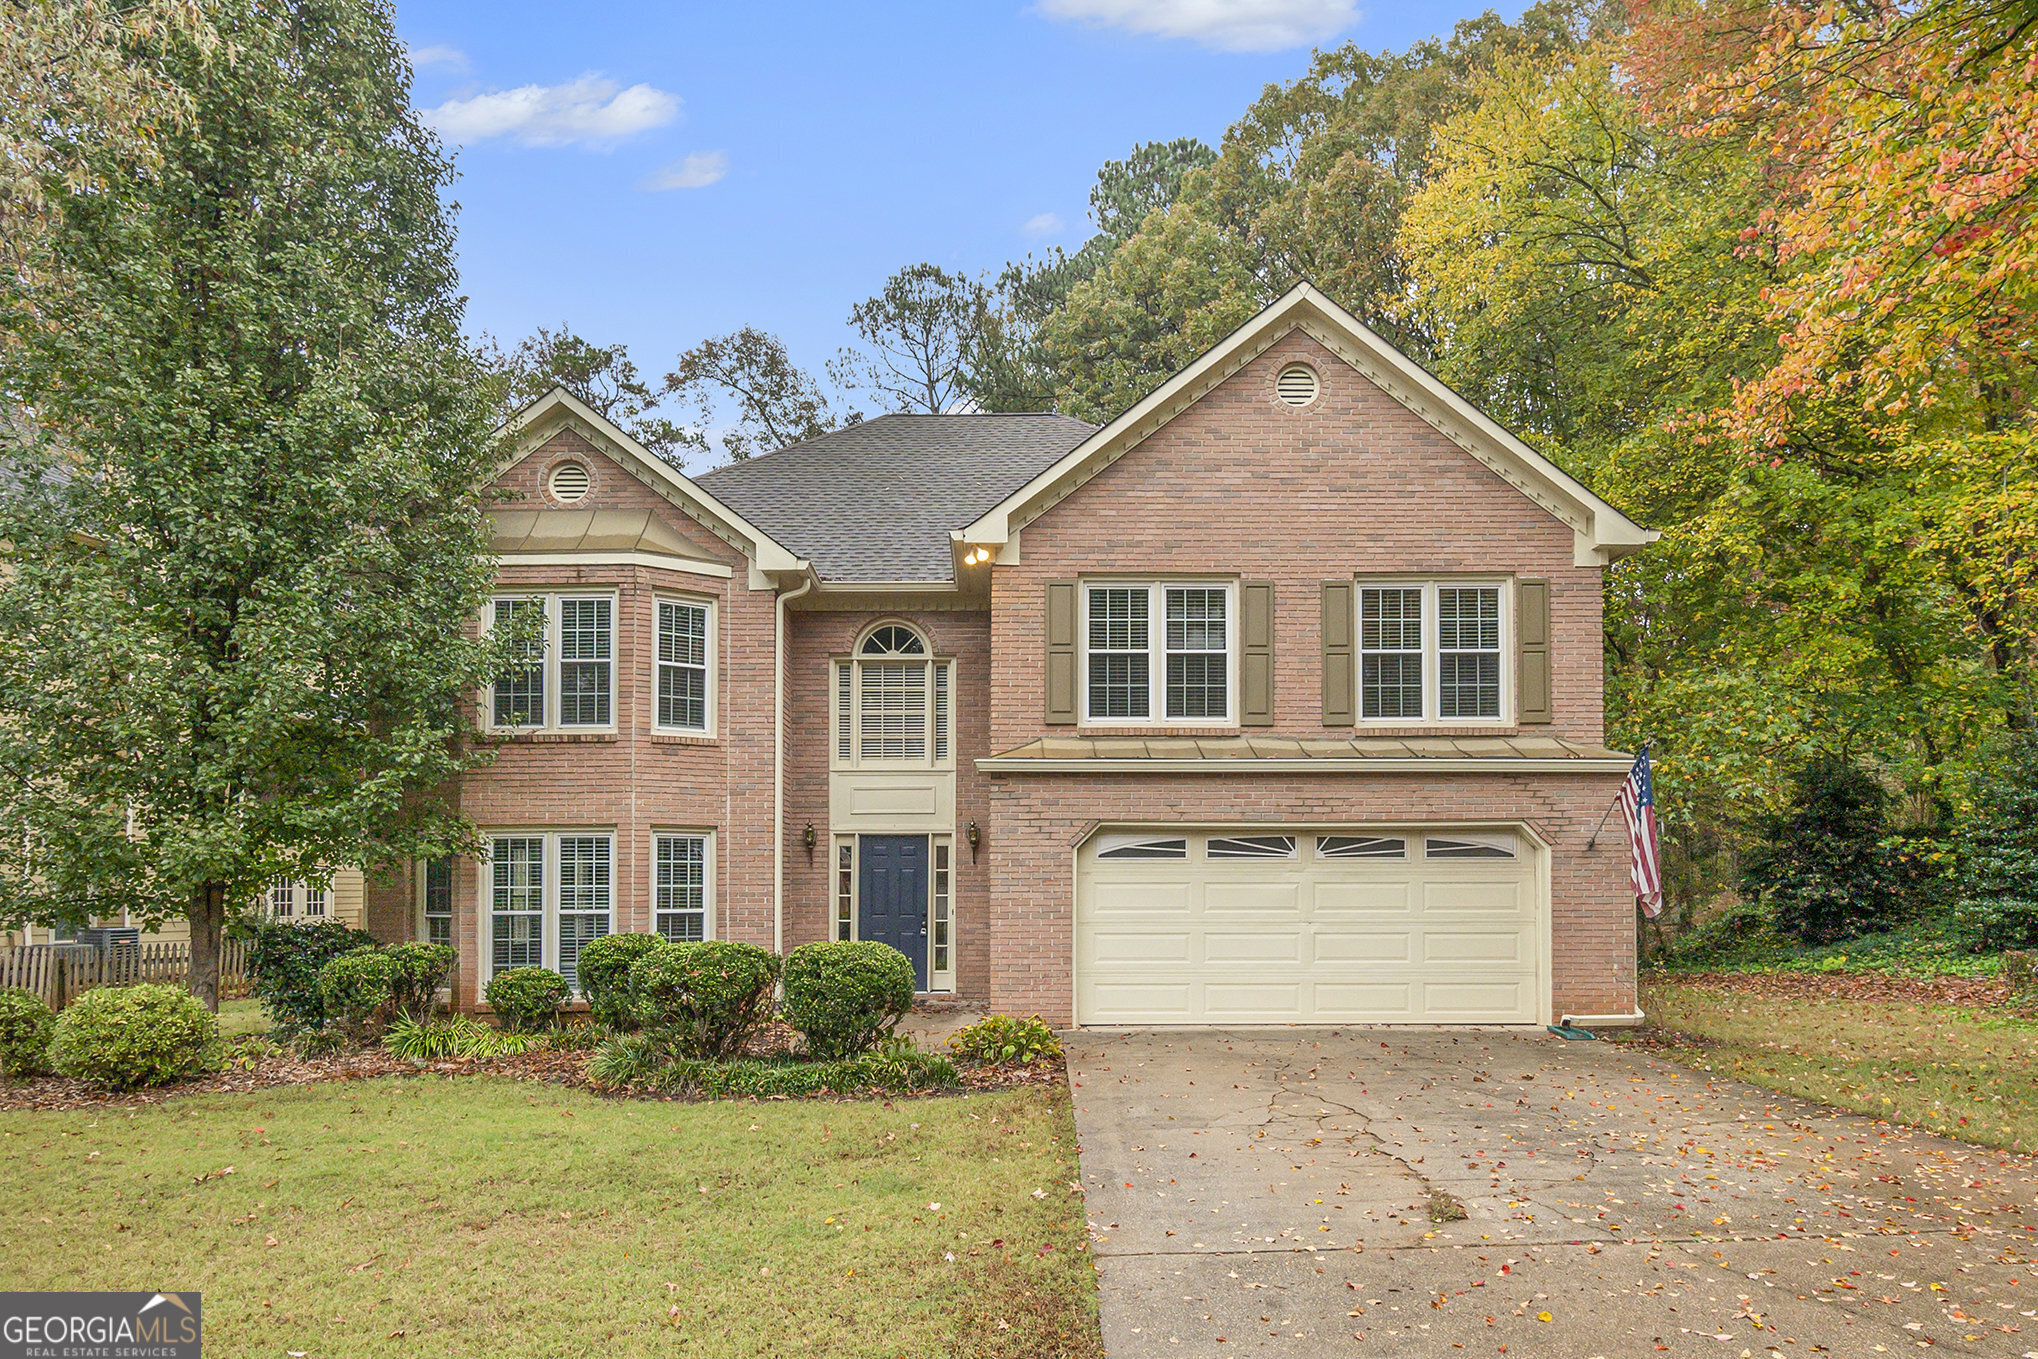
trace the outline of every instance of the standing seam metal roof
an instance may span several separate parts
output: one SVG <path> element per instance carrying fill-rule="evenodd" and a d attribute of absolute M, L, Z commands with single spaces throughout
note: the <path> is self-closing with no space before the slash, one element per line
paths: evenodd
<path fill-rule="evenodd" d="M 949 531 L 965 526 L 1088 438 L 1097 426 L 1055 414 L 884 415 L 769 454 L 731 464 L 694 478 L 703 488 L 791 550 L 811 561 L 822 579 L 833 582 L 950 582 L 954 576 Z"/>

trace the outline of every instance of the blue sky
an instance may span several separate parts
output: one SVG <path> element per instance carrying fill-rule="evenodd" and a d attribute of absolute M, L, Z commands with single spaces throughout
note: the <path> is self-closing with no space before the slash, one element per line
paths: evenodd
<path fill-rule="evenodd" d="M 416 101 L 456 150 L 462 271 L 471 328 L 510 344 L 537 325 L 567 322 L 589 340 L 626 343 L 643 371 L 660 375 L 687 344 L 750 323 L 780 334 L 800 364 L 816 372 L 846 339 L 845 314 L 898 267 L 924 259 L 977 274 L 1044 245 L 1078 245 L 1087 233 L 1086 200 L 1097 166 L 1141 141 L 1195 134 L 1212 144 L 1266 84 L 1299 76 L 1314 45 L 1351 41 L 1396 50 L 1487 6 L 1445 2 L 1363 10 L 1351 0 L 962 0 L 928 4 L 615 3 L 574 7 L 514 0 L 399 0 L 398 25 L 417 66 Z"/>

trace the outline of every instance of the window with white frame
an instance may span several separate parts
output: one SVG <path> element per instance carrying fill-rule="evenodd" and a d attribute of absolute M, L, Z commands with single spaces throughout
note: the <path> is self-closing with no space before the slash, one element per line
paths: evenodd
<path fill-rule="evenodd" d="M 711 708 L 710 691 L 711 612 L 709 603 L 662 599 L 657 602 L 657 643 L 656 724 L 659 729 L 703 733 L 709 730 Z"/>
<path fill-rule="evenodd" d="M 1399 725 L 1433 723 L 1494 723 L 1505 719 L 1509 697 L 1503 647 L 1508 623 L 1504 603 L 1507 593 L 1499 582 L 1446 582 L 1361 583 L 1358 593 L 1359 675 L 1359 716 L 1362 721 Z"/>
<path fill-rule="evenodd" d="M 709 896 L 710 892 L 708 836 L 702 833 L 658 833 L 654 838 L 654 929 L 660 936 L 673 941 L 701 941 L 710 937 Z"/>
<path fill-rule="evenodd" d="M 519 643 L 515 666 L 496 681 L 490 708 L 490 724 L 497 729 L 579 730 L 614 727 L 614 661 L 616 598 L 612 595 L 559 594 L 495 599 L 491 616 L 494 627 L 532 627 L 536 634 Z"/>
<path fill-rule="evenodd" d="M 835 693 L 835 755 L 838 766 L 940 766 L 951 761 L 953 661 L 933 657 L 923 635 L 904 624 L 884 624 L 872 629 L 859 642 L 852 656 L 837 662 Z"/>
<path fill-rule="evenodd" d="M 453 864 L 450 858 L 441 857 L 425 861 L 420 888 L 420 905 L 425 942 L 449 946 L 453 945 Z"/>
<path fill-rule="evenodd" d="M 1226 726 L 1234 723 L 1236 629 L 1235 586 L 1224 582 L 1090 582 L 1083 589 L 1083 711 L 1087 722 L 1099 725 L 1157 723 Z"/>
<path fill-rule="evenodd" d="M 544 966 L 558 972 L 577 994 L 577 964 L 581 949 L 592 940 L 613 932 L 613 836 L 606 832 L 500 833 L 491 837 L 483 878 L 489 920 L 487 956 L 491 973 L 527 966 Z"/>
<path fill-rule="evenodd" d="M 307 881 L 279 879 L 271 883 L 266 896 L 267 913 L 271 918 L 284 920 L 307 919 L 322 919 L 330 916 L 331 888 Z"/>

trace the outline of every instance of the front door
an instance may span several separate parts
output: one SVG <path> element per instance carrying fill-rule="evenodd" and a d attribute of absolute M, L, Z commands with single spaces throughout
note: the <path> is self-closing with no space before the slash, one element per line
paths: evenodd
<path fill-rule="evenodd" d="M 928 840 L 926 836 L 863 836 L 859 838 L 860 875 L 858 909 L 859 938 L 891 945 L 912 960 L 916 990 L 927 991 Z"/>

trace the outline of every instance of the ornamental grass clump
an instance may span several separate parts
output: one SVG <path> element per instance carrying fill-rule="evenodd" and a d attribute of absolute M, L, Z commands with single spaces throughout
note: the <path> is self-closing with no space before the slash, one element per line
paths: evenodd
<path fill-rule="evenodd" d="M 914 973 L 911 961 L 895 947 L 872 941 L 810 943 L 794 949 L 784 962 L 782 1020 L 803 1035 L 810 1055 L 825 1060 L 848 1058 L 868 1051 L 893 1032 L 913 1003 Z"/>
<path fill-rule="evenodd" d="M 26 1077 L 46 1074 L 48 1070 L 48 1053 L 55 1025 L 55 1015 L 39 995 L 21 988 L 0 989 L 0 1074 L 15 1077 Z"/>
<path fill-rule="evenodd" d="M 57 1073 L 115 1090 L 149 1086 L 218 1069 L 223 1056 L 214 1017 L 183 988 L 172 984 L 92 989 L 68 1007 L 57 1019 L 50 1048 L 50 1064 Z"/>
<path fill-rule="evenodd" d="M 776 954 L 753 944 L 727 941 L 664 943 L 647 951 L 632 964 L 630 975 L 632 1007 L 639 1024 L 659 1043 L 680 1057 L 723 1058 L 738 1054 L 753 1033 L 770 1019 L 780 961 Z"/>

